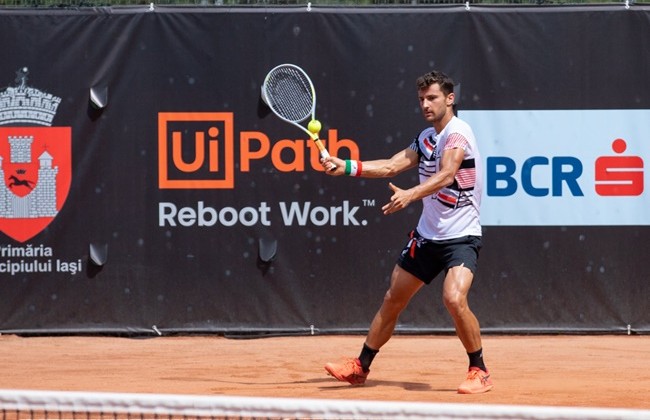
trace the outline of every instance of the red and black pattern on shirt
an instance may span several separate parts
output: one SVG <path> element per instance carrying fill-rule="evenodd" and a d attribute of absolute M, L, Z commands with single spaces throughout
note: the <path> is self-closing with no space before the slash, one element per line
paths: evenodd
<path fill-rule="evenodd" d="M 465 159 L 461 164 L 455 176 L 455 185 L 457 189 L 461 191 L 472 190 L 476 182 L 476 171 L 474 159 Z M 458 148 L 463 150 L 467 149 L 469 142 L 461 133 L 453 133 L 449 135 L 445 144 L 444 150 L 456 149 Z"/>
<path fill-rule="evenodd" d="M 438 171 L 437 164 L 437 144 L 432 135 L 424 139 L 422 143 L 425 150 L 422 150 L 420 143 L 417 137 L 413 141 L 410 146 L 411 149 L 418 153 L 419 159 L 420 157 L 418 168 L 419 175 L 429 178 Z"/>
<path fill-rule="evenodd" d="M 440 191 L 437 195 L 438 201 L 448 207 L 453 208 L 457 208 L 472 205 L 471 199 L 475 185 L 476 175 L 475 160 L 473 158 L 469 159 L 463 160 L 457 172 L 454 182 L 449 186 Z"/>
<path fill-rule="evenodd" d="M 448 207 L 455 208 L 472 205 L 471 199 L 476 181 L 476 164 L 473 158 L 463 159 L 456 173 L 454 181 L 451 185 L 438 193 L 438 201 Z M 448 136 L 443 150 L 460 149 L 466 150 L 469 143 L 465 137 L 459 133 L 453 133 Z"/>
<path fill-rule="evenodd" d="M 447 207 L 452 208 L 457 208 L 472 205 L 471 199 L 476 180 L 476 174 L 475 161 L 472 157 L 462 161 L 452 184 L 431 197 Z M 418 167 L 419 175 L 428 178 L 438 172 L 437 145 L 433 137 L 429 136 L 424 143 L 428 153 L 420 149 L 419 141 L 416 138 L 411 145 L 410 148 L 418 153 L 420 159 Z M 463 135 L 458 133 L 451 133 L 447 139 L 445 145 L 444 150 L 449 150 L 459 148 L 466 150 L 469 143 Z"/>
<path fill-rule="evenodd" d="M 459 148 L 464 150 L 468 147 L 468 142 L 466 138 L 462 134 L 458 133 L 451 133 L 447 138 L 445 145 L 444 150 L 454 149 Z"/>
<path fill-rule="evenodd" d="M 463 191 L 468 191 L 473 190 L 476 182 L 476 173 L 475 160 L 472 158 L 463 160 L 456 174 L 455 178 L 454 185 L 458 190 Z"/>

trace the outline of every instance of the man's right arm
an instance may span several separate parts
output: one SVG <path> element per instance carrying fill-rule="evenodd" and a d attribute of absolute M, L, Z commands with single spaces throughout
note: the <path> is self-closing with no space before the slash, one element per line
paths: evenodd
<path fill-rule="evenodd" d="M 382 159 L 363 161 L 357 161 L 352 164 L 360 169 L 358 176 L 366 178 L 385 178 L 392 177 L 406 170 L 417 166 L 419 159 L 417 152 L 410 148 L 406 148 L 387 159 Z M 331 157 L 322 161 L 323 166 L 327 168 L 330 162 L 336 166 L 335 171 L 326 171 L 327 174 L 337 176 L 346 174 L 346 161 L 335 157 Z"/>

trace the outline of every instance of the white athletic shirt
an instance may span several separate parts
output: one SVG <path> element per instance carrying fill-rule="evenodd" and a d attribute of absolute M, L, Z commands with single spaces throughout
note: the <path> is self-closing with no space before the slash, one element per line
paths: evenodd
<path fill-rule="evenodd" d="M 423 198 L 423 210 L 417 228 L 420 235 L 428 240 L 441 240 L 457 238 L 469 235 L 478 236 L 482 234 L 480 219 L 480 204 L 483 185 L 482 164 L 474 134 L 470 126 L 462 120 L 454 116 L 440 134 L 432 127 L 424 129 L 413 141 L 410 148 L 417 152 L 420 158 L 418 170 L 421 183 L 439 171 L 443 150 L 462 148 L 465 153 L 464 159 L 456 174 L 454 183 L 448 187 L 442 189 L 437 193 Z"/>

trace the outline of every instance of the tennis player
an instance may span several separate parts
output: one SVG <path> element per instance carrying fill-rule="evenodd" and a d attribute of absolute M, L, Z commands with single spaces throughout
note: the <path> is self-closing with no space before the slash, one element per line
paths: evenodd
<path fill-rule="evenodd" d="M 479 322 L 468 306 L 468 294 L 476 272 L 482 233 L 479 217 L 483 179 L 480 156 L 474 134 L 470 126 L 454 114 L 454 82 L 442 72 L 433 71 L 416 79 L 421 110 L 425 119 L 431 126 L 421 131 L 408 147 L 389 158 L 369 161 L 343 160 L 336 157 L 330 157 L 322 160 L 323 167 L 327 169 L 336 164 L 336 169 L 325 173 L 336 176 L 344 175 L 371 178 L 389 178 L 417 166 L 421 183 L 405 190 L 389 182 L 392 193 L 390 201 L 382 207 L 383 213 L 388 215 L 403 209 L 417 200 L 422 200 L 423 210 L 418 223 L 401 253 L 391 275 L 390 286 L 371 324 L 359 357 L 325 365 L 326 371 L 337 379 L 355 385 L 363 385 L 369 373 L 371 363 L 380 349 L 392 336 L 399 316 L 414 295 L 444 270 L 443 301 L 454 322 L 456 332 L 469 357 L 469 368 L 465 379 L 458 388 L 458 393 L 469 394 L 488 392 L 493 385 L 484 362 Z"/>

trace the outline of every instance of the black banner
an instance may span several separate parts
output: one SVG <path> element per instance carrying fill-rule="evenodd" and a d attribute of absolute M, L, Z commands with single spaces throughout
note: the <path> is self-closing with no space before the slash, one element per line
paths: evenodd
<path fill-rule="evenodd" d="M 260 103 L 260 86 L 267 71 L 285 61 L 302 66 L 312 76 L 317 94 L 317 118 L 324 124 L 321 134 L 332 154 L 366 160 L 389 156 L 405 147 L 424 126 L 418 107 L 414 78 L 432 69 L 442 69 L 460 83 L 459 112 L 475 110 L 650 110 L 650 58 L 645 34 L 650 30 L 647 7 L 476 8 L 442 8 L 375 9 L 299 8 L 144 8 L 69 10 L 0 10 L 0 166 L 5 183 L 0 185 L 0 331 L 27 333 L 135 333 L 161 332 L 261 333 L 364 332 L 382 300 L 393 265 L 420 213 L 419 204 L 387 218 L 380 209 L 390 196 L 386 180 L 326 177 L 318 163 L 317 151 L 302 131 L 273 117 Z M 506 332 L 648 332 L 649 319 L 646 257 L 650 228 L 623 222 L 615 226 L 484 226 L 484 247 L 469 302 L 485 331 Z M 400 319 L 399 332 L 451 331 L 452 323 L 441 302 L 441 284 L 438 280 L 422 290 Z M 418 182 L 415 170 L 391 180 L 404 188 Z"/>

